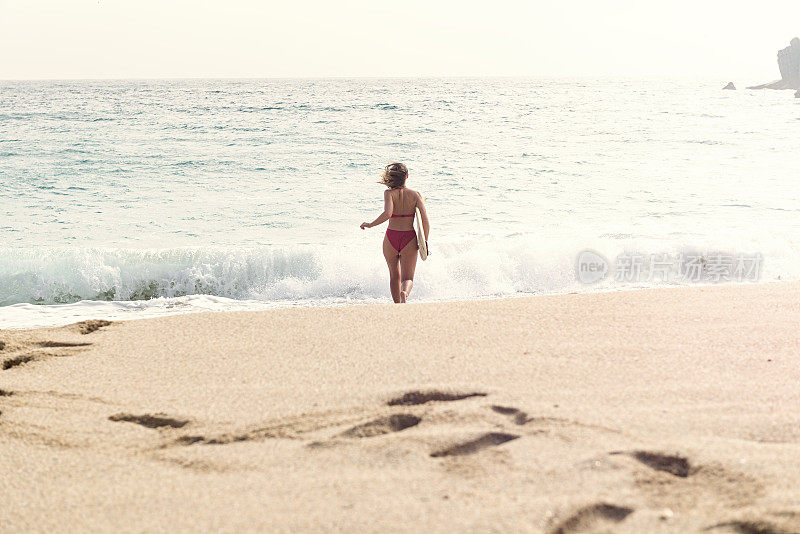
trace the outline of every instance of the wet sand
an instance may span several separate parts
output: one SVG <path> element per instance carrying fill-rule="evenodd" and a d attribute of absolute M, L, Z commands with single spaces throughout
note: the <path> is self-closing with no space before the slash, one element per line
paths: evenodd
<path fill-rule="evenodd" d="M 800 284 L 773 284 L 683 288 L 432 304 L 382 305 L 195 314 L 108 324 L 90 323 L 26 331 L 0 331 L 0 474 L 0 529 L 4 532 L 85 531 L 430 531 L 579 533 L 584 532 L 800 532 Z"/>

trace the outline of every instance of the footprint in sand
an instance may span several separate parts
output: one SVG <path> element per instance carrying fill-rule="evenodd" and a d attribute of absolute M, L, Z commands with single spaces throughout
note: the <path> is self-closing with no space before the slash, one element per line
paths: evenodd
<path fill-rule="evenodd" d="M 638 471 L 633 473 L 636 487 L 650 503 L 654 507 L 668 507 L 674 510 L 687 510 L 695 508 L 700 502 L 712 500 L 722 507 L 740 508 L 754 502 L 764 494 L 764 486 L 757 478 L 716 463 L 694 464 L 687 458 L 681 455 L 642 450 L 634 451 L 616 451 L 608 454 L 627 456 L 649 468 L 649 472 Z"/>
<path fill-rule="evenodd" d="M 429 391 L 414 391 L 408 392 L 399 397 L 394 398 L 388 401 L 386 405 L 393 406 L 403 406 L 420 405 L 432 402 L 443 402 L 456 401 L 474 397 L 483 397 L 488 394 L 480 392 L 458 393 L 452 393 L 433 390 Z"/>
<path fill-rule="evenodd" d="M 351 428 L 340 434 L 341 437 L 358 438 L 364 438 L 398 432 L 417 425 L 421 422 L 421 418 L 411 414 L 394 414 L 387 417 L 380 418 Z"/>
<path fill-rule="evenodd" d="M 46 348 L 55 348 L 76 347 L 89 346 L 92 344 L 87 342 L 83 343 L 79 342 L 69 342 L 47 341 L 44 341 L 35 343 L 36 346 Z"/>
<path fill-rule="evenodd" d="M 85 335 L 96 331 L 103 327 L 108 326 L 113 323 L 106 320 L 89 320 L 85 321 L 82 321 L 75 324 L 81 334 Z"/>
<path fill-rule="evenodd" d="M 188 424 L 189 420 L 184 420 L 167 417 L 161 414 L 155 415 L 146 414 L 142 415 L 135 415 L 122 413 L 113 415 L 108 418 L 110 421 L 119 422 L 131 422 L 149 428 L 160 428 L 164 427 L 177 428 L 181 428 Z"/>
<path fill-rule="evenodd" d="M 677 477 L 686 478 L 695 472 L 691 466 L 687 458 L 681 456 L 664 454 L 659 452 L 641 451 L 626 452 L 616 451 L 609 454 L 612 455 L 628 455 L 645 465 L 657 471 L 667 472 Z"/>
<path fill-rule="evenodd" d="M 479 437 L 430 454 L 430 456 L 435 458 L 439 457 L 460 456 L 474 454 L 484 449 L 502 444 L 520 437 L 520 436 L 513 434 L 493 432 L 484 434 Z"/>
<path fill-rule="evenodd" d="M 518 425 L 523 425 L 529 421 L 528 417 L 526 413 L 516 408 L 512 407 L 508 407 L 496 405 L 492 405 L 491 409 L 497 413 L 511 417 L 513 422 Z"/>
<path fill-rule="evenodd" d="M 559 524 L 548 533 L 551 534 L 567 534 L 578 533 L 586 531 L 597 531 L 598 528 L 606 527 L 621 522 L 634 512 L 633 508 L 604 503 L 598 503 L 581 508 Z"/>
<path fill-rule="evenodd" d="M 784 528 L 776 525 L 770 522 L 758 520 L 759 521 L 731 521 L 714 525 L 703 530 L 722 534 L 726 532 L 734 534 L 797 534 L 798 530 L 795 528 Z"/>
<path fill-rule="evenodd" d="M 7 370 L 20 365 L 33 361 L 35 358 L 30 355 L 23 355 L 4 360 L 2 366 L 2 370 Z"/>
<path fill-rule="evenodd" d="M 308 434 L 325 428 L 338 427 L 343 416 L 306 417 L 294 423 L 286 422 L 261 428 L 232 433 L 224 433 L 213 436 L 206 436 L 193 434 L 180 437 L 173 443 L 177 445 L 212 444 L 226 444 L 240 441 L 276 438 L 307 439 Z M 312 448 L 328 447 L 341 443 L 340 438 L 367 438 L 400 432 L 419 425 L 423 419 L 419 416 L 409 413 L 395 413 L 354 425 L 326 440 L 309 442 L 308 446 Z M 482 392 L 447 392 L 436 390 L 413 390 L 387 401 L 388 406 L 414 406 L 437 402 L 449 402 L 488 395 Z M 513 434 L 489 433 L 470 441 L 433 453 L 433 457 L 472 454 L 488 447 L 495 446 L 519 437 Z M 517 420 L 521 421 L 525 414 L 516 410 Z M 351 425 L 353 416 L 348 416 L 344 419 L 351 419 Z"/>
<path fill-rule="evenodd" d="M 203 442 L 207 439 L 203 436 L 191 435 L 189 436 L 182 436 L 175 441 L 176 444 L 186 446 L 191 445 Z"/>
<path fill-rule="evenodd" d="M 2 362 L 2 369 L 7 370 L 20 365 L 34 361 L 42 360 L 52 357 L 70 356 L 76 353 L 75 351 L 56 352 L 41 350 L 42 349 L 62 348 L 63 349 L 79 349 L 91 345 L 91 343 L 85 342 L 71 342 L 47 340 L 23 344 L 16 352 L 19 354 L 6 359 Z M 18 353 L 26 349 L 30 349 L 22 354 Z"/>

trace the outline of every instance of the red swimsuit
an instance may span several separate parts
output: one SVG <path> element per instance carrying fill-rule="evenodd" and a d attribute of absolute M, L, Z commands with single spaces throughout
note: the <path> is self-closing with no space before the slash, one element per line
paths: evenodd
<path fill-rule="evenodd" d="M 396 249 L 398 253 L 407 245 L 412 241 L 416 239 L 416 232 L 413 230 L 395 230 L 387 228 L 386 235 L 391 245 Z M 392 215 L 392 217 L 413 217 L 414 213 L 409 215 Z"/>
<path fill-rule="evenodd" d="M 399 252 L 413 240 L 416 240 L 416 232 L 413 230 L 396 230 L 387 228 L 386 235 L 391 245 L 398 253 L 399 258 Z M 392 214 L 391 218 L 400 217 L 414 217 L 415 213 L 409 214 Z"/>

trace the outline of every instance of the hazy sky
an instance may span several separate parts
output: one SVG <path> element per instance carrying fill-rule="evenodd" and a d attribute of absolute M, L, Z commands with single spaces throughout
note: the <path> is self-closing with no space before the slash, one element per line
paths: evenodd
<path fill-rule="evenodd" d="M 705 76 L 740 82 L 765 82 L 779 77 L 774 54 L 800 32 L 800 3 L 795 1 L 678 0 L 657 2 L 650 0 L 554 0 L 550 1 L 490 0 L 475 2 L 468 0 L 292 0 L 287 2 L 266 0 L 0 0 L 0 78 L 255 77 L 507 75 L 544 76 Z"/>

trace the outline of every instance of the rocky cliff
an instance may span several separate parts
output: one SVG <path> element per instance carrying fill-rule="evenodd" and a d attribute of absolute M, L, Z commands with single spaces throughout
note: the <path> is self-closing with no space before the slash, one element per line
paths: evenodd
<path fill-rule="evenodd" d="M 781 75 L 781 80 L 761 85 L 750 87 L 750 89 L 761 89 L 765 88 L 776 89 L 800 89 L 800 40 L 796 37 L 790 41 L 790 46 L 778 51 L 777 59 L 779 68 Z"/>

